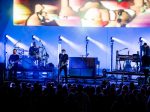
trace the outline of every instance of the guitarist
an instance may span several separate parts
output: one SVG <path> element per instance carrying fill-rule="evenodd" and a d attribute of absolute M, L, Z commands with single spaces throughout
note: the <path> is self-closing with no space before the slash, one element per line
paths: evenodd
<path fill-rule="evenodd" d="M 19 59 L 19 55 L 17 54 L 17 50 L 15 49 L 13 49 L 13 54 L 11 54 L 8 61 L 9 61 L 9 74 L 10 80 L 15 81 L 17 76 L 17 72 Z"/>
<path fill-rule="evenodd" d="M 58 83 L 59 81 L 59 77 L 63 69 L 65 77 L 65 81 L 67 84 L 68 81 L 67 76 L 67 72 L 68 58 L 68 54 L 66 54 L 66 50 L 64 49 L 62 49 L 60 54 L 59 55 L 59 60 L 58 73 Z"/>

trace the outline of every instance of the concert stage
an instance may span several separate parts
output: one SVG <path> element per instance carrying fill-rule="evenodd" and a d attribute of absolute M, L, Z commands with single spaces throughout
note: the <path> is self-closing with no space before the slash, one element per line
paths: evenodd
<path fill-rule="evenodd" d="M 127 84 L 127 85 L 131 82 L 133 82 L 138 85 L 144 84 L 145 77 L 144 73 L 140 72 L 140 73 L 120 71 L 111 71 L 113 72 L 107 71 L 103 71 L 99 74 L 97 74 L 93 76 L 87 76 L 89 75 L 82 76 L 77 74 L 77 75 L 68 74 L 67 79 L 68 79 L 68 83 L 72 84 L 77 83 L 75 84 L 99 85 L 104 81 L 109 81 L 111 83 L 115 83 L 113 84 L 119 85 L 121 83 Z M 63 75 L 61 75 L 58 83 L 58 77 L 57 68 L 53 68 L 55 69 L 37 69 L 31 70 L 33 69 L 23 70 L 18 70 L 17 75 L 17 80 L 21 82 L 32 83 L 38 82 L 45 86 L 47 83 L 48 82 L 52 82 L 56 84 L 60 83 L 65 84 L 65 76 Z M 149 79 L 150 74 L 149 72 L 148 76 L 149 75 L 147 79 L 147 84 L 149 84 L 150 82 L 150 77 Z M 9 76 L 8 78 L 7 74 L 4 81 L 9 81 Z M 128 76 L 131 76 L 129 80 Z"/>

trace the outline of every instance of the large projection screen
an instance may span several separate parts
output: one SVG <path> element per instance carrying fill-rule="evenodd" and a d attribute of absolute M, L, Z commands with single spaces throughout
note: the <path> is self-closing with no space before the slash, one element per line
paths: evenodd
<path fill-rule="evenodd" d="M 149 27 L 150 25 L 150 0 L 14 0 L 13 15 L 13 21 L 14 25 L 37 26 L 64 26 L 83 27 Z"/>

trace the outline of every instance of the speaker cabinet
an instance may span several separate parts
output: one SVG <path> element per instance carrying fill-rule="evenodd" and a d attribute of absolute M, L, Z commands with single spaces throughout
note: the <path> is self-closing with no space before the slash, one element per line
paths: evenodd
<path fill-rule="evenodd" d="M 86 57 L 88 58 L 84 57 L 70 57 L 69 60 L 69 75 L 72 76 L 95 76 L 96 74 L 96 67 L 98 60 L 97 58 L 93 57 Z"/>

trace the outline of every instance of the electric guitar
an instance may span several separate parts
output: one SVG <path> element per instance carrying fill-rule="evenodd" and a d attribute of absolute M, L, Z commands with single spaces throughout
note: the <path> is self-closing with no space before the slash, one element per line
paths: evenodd
<path fill-rule="evenodd" d="M 33 58 L 38 59 L 40 56 L 38 52 L 34 52 L 34 55 L 31 57 L 35 57 Z"/>
<path fill-rule="evenodd" d="M 69 64 L 67 62 L 63 62 L 61 63 L 60 63 L 58 67 L 59 69 Z"/>
<path fill-rule="evenodd" d="M 18 60 L 16 61 L 10 61 L 8 65 L 8 69 L 12 69 L 14 66 L 16 64 L 20 61 Z"/>

